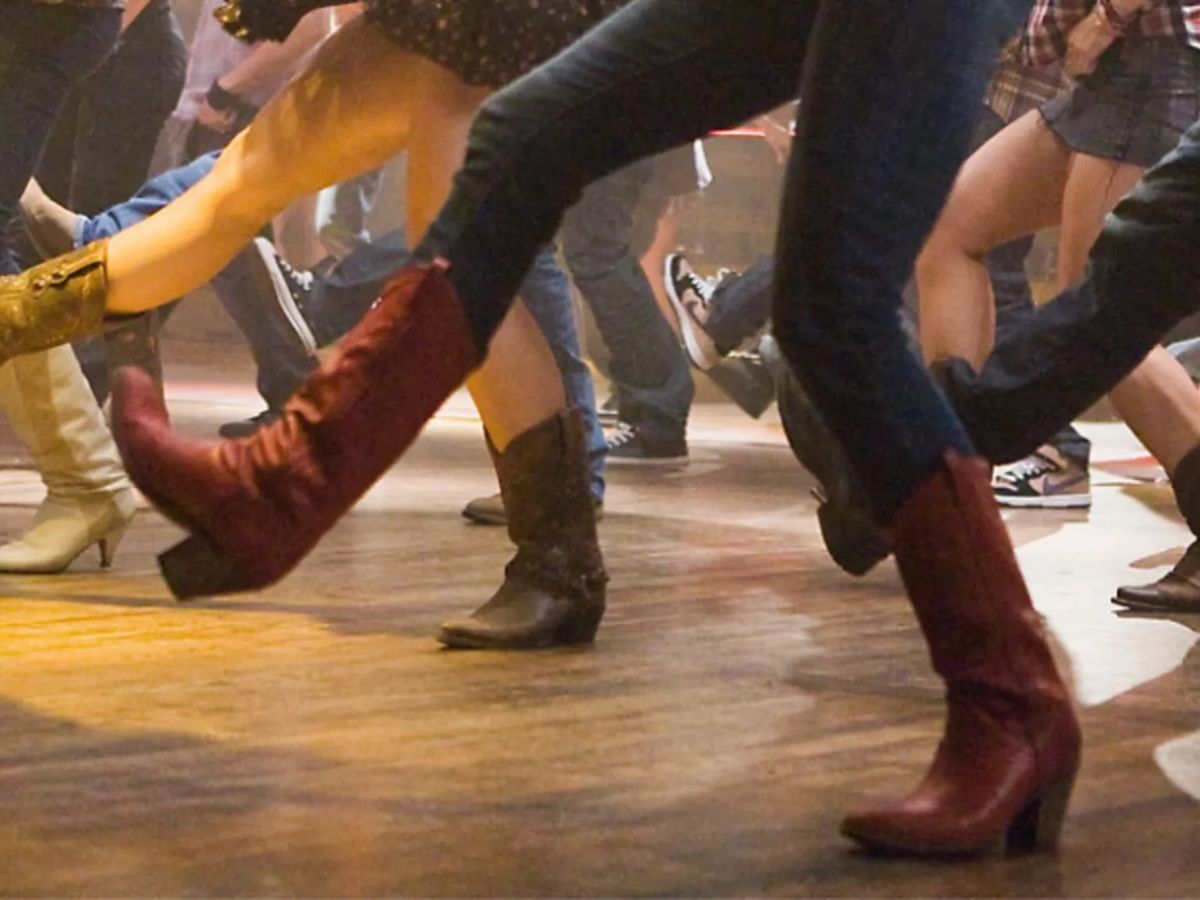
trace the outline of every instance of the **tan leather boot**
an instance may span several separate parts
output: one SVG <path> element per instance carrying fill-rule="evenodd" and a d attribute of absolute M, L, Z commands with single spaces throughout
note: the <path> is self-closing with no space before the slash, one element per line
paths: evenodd
<path fill-rule="evenodd" d="M 0 405 L 13 429 L 27 449 L 48 490 L 32 526 L 19 540 L 0 546 L 0 572 L 53 573 L 61 571 L 93 544 L 99 547 L 102 567 L 108 567 L 136 507 L 135 493 L 121 465 L 115 445 L 71 349 L 61 345 L 46 352 L 18 357 L 0 367 Z"/>

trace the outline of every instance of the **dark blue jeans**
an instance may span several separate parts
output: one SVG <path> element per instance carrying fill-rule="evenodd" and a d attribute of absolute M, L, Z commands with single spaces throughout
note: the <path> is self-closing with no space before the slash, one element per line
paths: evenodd
<path fill-rule="evenodd" d="M 131 196 L 145 182 L 160 129 L 178 103 L 184 84 L 188 60 L 187 48 L 169 0 L 152 0 L 121 35 L 114 50 L 94 72 L 71 92 L 61 111 L 37 169 L 38 182 L 49 195 L 80 214 L 92 215 Z"/>
<path fill-rule="evenodd" d="M 282 405 L 313 368 L 316 359 L 305 349 L 271 293 L 254 288 L 255 273 L 251 257 L 243 252 L 213 279 L 214 290 L 249 342 L 259 370 L 258 387 L 271 407 Z M 521 284 L 521 297 L 548 341 L 561 372 L 568 403 L 582 412 L 586 428 L 592 491 L 597 500 L 604 500 L 605 441 L 597 415 L 590 371 L 582 358 L 568 283 L 550 248 L 544 246 Z M 392 232 L 374 243 L 359 245 L 349 256 L 316 278 L 304 306 L 305 317 L 319 346 L 330 344 L 351 329 L 376 300 L 385 281 L 411 257 L 401 232 Z M 135 196 L 91 218 L 80 217 L 75 242 L 80 245 L 111 236 L 149 216 L 182 194 L 210 171 L 220 153 L 215 152 L 151 179 Z"/>
<path fill-rule="evenodd" d="M 773 303 L 772 285 L 774 277 L 774 260 L 768 257 L 759 261 L 744 271 L 726 276 L 717 287 L 711 299 L 705 328 L 719 353 L 725 355 L 759 332 L 769 323 Z"/>
<path fill-rule="evenodd" d="M 590 309 L 610 355 L 609 368 L 618 398 L 619 417 L 652 437 L 667 439 L 683 436 L 694 393 L 690 367 L 671 328 L 663 316 L 633 246 L 634 217 L 644 190 L 656 176 L 657 160 L 644 160 L 595 182 L 585 190 L 580 201 L 567 212 L 560 232 L 564 259 L 579 292 Z"/>
<path fill-rule="evenodd" d="M 1013 32 L 1030 4 L 1000 0 L 911 0 L 903 5 L 883 0 L 689 0 L 638 0 L 606 21 L 566 52 L 492 97 L 477 118 L 452 196 L 418 251 L 419 258 L 443 258 L 482 350 L 499 324 L 527 266 L 587 184 L 640 158 L 736 123 L 802 94 L 803 138 L 793 152 L 780 231 L 774 320 L 781 348 L 860 470 L 877 514 L 883 522 L 939 464 L 946 449 L 974 452 L 964 430 L 908 348 L 899 321 L 901 290 L 966 151 L 988 74 L 1003 40 Z"/>
<path fill-rule="evenodd" d="M 1000 341 L 978 375 L 962 360 L 953 361 L 946 371 L 946 390 L 980 447 L 996 460 L 1019 459 L 1105 394 L 1133 369 L 1175 324 L 1200 308 L 1200 173 L 1200 126 L 1197 122 L 1183 136 L 1177 149 L 1145 173 L 1137 188 L 1113 211 L 1091 252 L 1087 280 L 1057 296 Z"/>
<path fill-rule="evenodd" d="M 16 214 L 17 202 L 34 170 L 62 103 L 73 86 L 103 61 L 117 40 L 122 15 L 119 10 L 19 2 L 6 2 L 0 20 L 0 129 L 4 130 L 0 146 L 0 227 Z M 0 236 L 0 275 L 20 271 L 10 246 Z"/>

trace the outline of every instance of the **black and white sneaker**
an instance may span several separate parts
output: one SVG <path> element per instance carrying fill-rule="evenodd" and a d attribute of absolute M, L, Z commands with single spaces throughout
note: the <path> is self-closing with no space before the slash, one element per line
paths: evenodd
<path fill-rule="evenodd" d="M 706 330 L 710 302 L 716 284 L 699 276 L 682 253 L 674 253 L 665 258 L 663 282 L 665 291 L 677 319 L 684 348 L 692 364 L 702 370 L 708 370 L 720 362 L 722 357 Z"/>
<path fill-rule="evenodd" d="M 312 292 L 314 277 L 311 272 L 296 269 L 276 253 L 273 245 L 264 238 L 256 238 L 252 244 L 270 280 L 278 309 L 284 315 L 300 342 L 310 354 L 316 354 L 318 343 L 306 317 L 305 308 L 308 299 Z"/>
<path fill-rule="evenodd" d="M 1089 470 L 1049 445 L 1044 445 L 1028 457 L 1010 465 L 996 469 L 993 476 L 992 488 L 997 502 L 1000 506 L 1027 508 L 1088 508 L 1091 504 Z"/>
<path fill-rule="evenodd" d="M 616 428 L 606 436 L 607 463 L 611 465 L 627 464 L 673 466 L 687 465 L 688 453 L 686 440 L 682 435 L 665 438 L 650 436 L 636 426 L 626 422 L 618 422 Z"/>

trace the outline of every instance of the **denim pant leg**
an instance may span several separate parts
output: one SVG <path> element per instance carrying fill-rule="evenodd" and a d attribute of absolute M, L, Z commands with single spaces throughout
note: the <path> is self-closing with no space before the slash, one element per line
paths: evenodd
<path fill-rule="evenodd" d="M 82 246 L 97 240 L 110 237 L 140 222 L 174 200 L 211 171 L 219 154 L 215 152 L 200 157 L 185 165 L 166 172 L 148 181 L 128 200 L 116 204 L 94 216 L 80 218 L 77 223 L 76 246 Z"/>
<path fill-rule="evenodd" d="M 723 279 L 714 292 L 709 305 L 708 317 L 705 327 L 719 353 L 724 356 L 769 325 L 773 302 L 772 285 L 775 267 L 774 258 L 764 258 L 740 274 L 732 274 Z"/>
<path fill-rule="evenodd" d="M 69 207 L 88 216 L 130 197 L 145 182 L 159 132 L 176 105 L 183 89 L 188 57 L 187 48 L 169 3 L 154 0 L 122 34 L 116 50 L 87 82 L 78 112 L 73 158 Z"/>
<path fill-rule="evenodd" d="M 916 0 L 900 5 L 870 0 L 823 2 L 802 91 L 802 140 L 791 156 L 780 228 L 775 329 L 781 349 L 861 475 L 877 520 L 883 524 L 938 466 L 947 449 L 973 454 L 967 434 L 909 347 L 899 321 L 903 287 L 967 151 L 985 82 L 1002 38 L 1018 23 L 1017 10 L 988 0 Z"/>
<path fill-rule="evenodd" d="M 981 449 L 997 461 L 1020 459 L 1105 394 L 1138 365 L 1169 329 L 1200 307 L 1200 165 L 1200 126 L 1197 122 L 1182 137 L 1178 148 L 1145 173 L 1137 188 L 1114 209 L 1090 254 L 1086 281 L 1058 295 L 998 344 L 978 375 L 960 360 L 949 366 L 946 386 L 955 408 Z"/>
<path fill-rule="evenodd" d="M 403 229 L 393 229 L 373 241 L 356 243 L 352 251 L 326 272 L 318 265 L 312 287 L 305 303 L 305 316 L 319 348 L 331 344 L 353 328 L 379 296 L 383 283 L 412 258 Z"/>
<path fill-rule="evenodd" d="M 324 247 L 331 254 L 340 258 L 352 253 L 356 245 L 369 243 L 371 239 L 367 226 L 368 217 L 375 206 L 381 191 L 383 180 L 383 169 L 374 169 L 333 187 L 328 219 L 319 225 L 318 233 Z"/>
<path fill-rule="evenodd" d="M 673 331 L 666 322 L 631 243 L 635 212 L 643 192 L 656 173 L 656 161 L 650 158 L 627 167 L 588 186 L 579 202 L 566 213 L 560 233 L 565 261 L 576 286 L 591 311 L 610 356 L 610 372 L 617 391 L 620 418 L 650 435 L 672 438 L 683 435 L 694 392 L 690 369 Z"/>
<path fill-rule="evenodd" d="M 252 243 L 239 252 L 210 282 L 217 299 L 247 340 L 256 365 L 256 387 L 270 410 L 279 410 L 318 364 L 315 348 L 306 343 L 281 307 L 276 295 L 276 288 L 259 254 L 259 247 Z"/>
<path fill-rule="evenodd" d="M 772 108 L 795 95 L 817 0 L 635 0 L 553 60 L 494 95 L 483 107 L 471 130 L 466 158 L 449 199 L 417 252 L 418 259 L 446 258 L 450 265 L 449 275 L 481 350 L 496 330 L 536 253 L 553 237 L 565 210 L 575 203 L 586 185 L 633 162 Z"/>
<path fill-rule="evenodd" d="M 604 467 L 607 450 L 603 431 L 597 414 L 593 381 L 590 370 L 581 356 L 575 314 L 572 306 L 569 282 L 548 247 L 539 254 L 520 288 L 520 297 L 549 344 L 561 374 L 568 405 L 579 410 L 584 422 L 592 495 L 599 502 L 603 502 L 605 488 Z"/>
<path fill-rule="evenodd" d="M 114 45 L 120 28 L 120 10 L 23 3 L 6 5 L 0 21 L 0 120 L 5 134 L 0 143 L 0 224 L 6 223 L 15 215 L 17 202 L 34 169 L 62 102 L 73 85 L 97 66 Z M 0 274 L 10 274 L 18 270 L 11 248 L 0 238 Z"/>

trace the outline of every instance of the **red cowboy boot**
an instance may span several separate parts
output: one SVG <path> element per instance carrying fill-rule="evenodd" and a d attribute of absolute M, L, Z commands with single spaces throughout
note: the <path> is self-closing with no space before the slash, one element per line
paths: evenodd
<path fill-rule="evenodd" d="M 944 735 L 932 765 L 914 792 L 897 802 L 851 813 L 842 824 L 842 832 L 872 849 L 934 855 L 974 853 L 1004 839 L 1011 851 L 1053 848 L 1080 759 L 1080 734 L 1068 691 L 1054 665 L 1038 614 L 1034 611 L 989 487 L 989 467 L 981 460 L 947 452 L 942 467 L 922 483 L 897 513 L 889 529 L 900 571 L 927 642 L 935 669 L 947 683 L 948 714 Z"/>
<path fill-rule="evenodd" d="M 280 419 L 244 439 L 199 443 L 171 432 L 165 408 L 152 379 L 140 369 L 121 369 L 115 385 L 114 433 L 131 478 L 160 510 L 193 534 L 158 558 L 166 581 L 179 599 L 262 588 L 288 573 L 410 444 L 447 397 L 480 362 L 480 353 L 443 266 L 407 266 L 384 288 L 380 300 L 345 339 L 336 356 L 313 373 L 283 409 Z"/>

